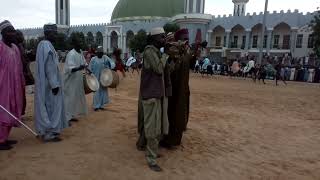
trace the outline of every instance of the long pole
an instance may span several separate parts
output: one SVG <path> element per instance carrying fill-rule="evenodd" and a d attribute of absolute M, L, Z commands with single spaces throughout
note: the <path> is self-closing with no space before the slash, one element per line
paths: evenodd
<path fill-rule="evenodd" d="M 261 64 L 262 63 L 263 53 L 264 36 L 265 32 L 266 24 L 267 13 L 268 7 L 268 0 L 266 0 L 265 3 L 265 9 L 264 11 L 263 22 L 261 35 L 260 42 L 260 48 L 259 55 L 258 64 Z"/>
<path fill-rule="evenodd" d="M 29 127 L 16 117 L 1 105 L 0 104 L 0 108 L 7 113 L 14 119 L 20 123 L 22 125 L 34 135 L 37 137 L 38 137 L 38 134 L 36 133 Z"/>

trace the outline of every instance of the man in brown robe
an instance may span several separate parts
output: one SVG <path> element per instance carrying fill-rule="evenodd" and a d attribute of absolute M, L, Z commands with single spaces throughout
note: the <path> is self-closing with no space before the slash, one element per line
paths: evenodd
<path fill-rule="evenodd" d="M 172 95 L 168 101 L 168 110 L 169 130 L 169 134 L 161 141 L 160 145 L 166 148 L 170 148 L 173 146 L 177 146 L 181 144 L 183 133 L 186 130 L 189 118 L 190 95 L 189 82 L 189 74 L 191 65 L 196 59 L 192 52 L 188 43 L 189 38 L 189 34 L 187 29 L 182 29 L 177 31 L 175 35 L 175 40 L 184 43 L 179 45 L 180 51 L 180 57 L 175 63 L 174 71 L 171 73 L 172 89 Z"/>

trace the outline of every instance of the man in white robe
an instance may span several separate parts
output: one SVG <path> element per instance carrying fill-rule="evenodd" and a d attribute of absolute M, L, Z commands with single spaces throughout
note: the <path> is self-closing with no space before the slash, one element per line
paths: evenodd
<path fill-rule="evenodd" d="M 66 118 L 68 122 L 77 122 L 76 117 L 80 116 L 84 116 L 88 114 L 88 109 L 85 94 L 83 80 L 83 71 L 82 71 L 85 67 L 86 62 L 84 57 L 81 51 L 80 42 L 76 38 L 72 38 L 72 43 L 74 47 L 67 55 L 66 60 L 64 66 L 64 92 L 65 104 Z"/>
<path fill-rule="evenodd" d="M 40 42 L 37 49 L 36 63 L 35 90 L 35 98 L 34 102 L 35 106 L 35 127 L 38 133 L 42 138 L 44 142 L 56 142 L 61 141 L 60 134 L 62 130 L 68 126 L 65 115 L 64 101 L 63 96 L 62 85 L 62 81 L 58 66 L 58 56 L 52 44 L 56 38 L 57 30 L 57 25 L 45 25 L 44 28 L 45 39 Z"/>

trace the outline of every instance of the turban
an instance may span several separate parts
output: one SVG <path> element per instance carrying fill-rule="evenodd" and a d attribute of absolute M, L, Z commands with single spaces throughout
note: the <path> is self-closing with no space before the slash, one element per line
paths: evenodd
<path fill-rule="evenodd" d="M 44 32 L 57 31 L 57 25 L 55 24 L 48 24 L 44 25 Z"/>
<path fill-rule="evenodd" d="M 97 48 L 97 52 L 103 52 L 103 47 L 102 46 L 98 46 Z"/>
<path fill-rule="evenodd" d="M 188 29 L 181 29 L 177 31 L 174 36 L 176 41 L 181 40 L 185 40 L 189 39 L 189 34 Z"/>
<path fill-rule="evenodd" d="M 151 30 L 151 34 L 152 36 L 155 35 L 165 34 L 165 32 L 163 28 L 161 27 L 156 27 L 158 28 L 154 28 Z"/>
<path fill-rule="evenodd" d="M 13 27 L 13 25 L 7 20 L 6 20 L 0 23 L 0 32 L 2 32 L 5 28 L 9 27 Z"/>

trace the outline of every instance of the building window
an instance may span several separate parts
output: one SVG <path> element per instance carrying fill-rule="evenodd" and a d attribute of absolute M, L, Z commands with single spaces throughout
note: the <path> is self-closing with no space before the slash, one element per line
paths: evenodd
<path fill-rule="evenodd" d="M 195 0 L 189 0 L 189 13 L 193 13 L 193 1 Z"/>
<path fill-rule="evenodd" d="M 253 36 L 253 41 L 252 48 L 257 48 L 258 40 L 258 36 Z"/>
<path fill-rule="evenodd" d="M 216 45 L 214 46 L 219 47 L 221 46 L 221 37 L 219 36 L 217 37 L 216 38 Z"/>
<path fill-rule="evenodd" d="M 196 12 L 198 13 L 202 13 L 200 12 L 201 10 L 201 0 L 197 0 L 196 5 Z"/>
<path fill-rule="evenodd" d="M 299 34 L 297 37 L 296 48 L 302 48 L 303 38 L 303 34 Z"/>
<path fill-rule="evenodd" d="M 237 48 L 238 46 L 238 36 L 234 36 L 233 38 L 233 42 L 232 43 L 231 48 Z"/>
<path fill-rule="evenodd" d="M 263 44 L 263 48 L 267 48 L 267 44 L 268 36 L 266 35 L 265 34 Z"/>
<path fill-rule="evenodd" d="M 285 35 L 283 38 L 283 49 L 290 49 L 290 35 Z"/>
<path fill-rule="evenodd" d="M 226 36 L 224 36 L 224 46 L 225 48 L 227 44 L 226 43 Z"/>
<path fill-rule="evenodd" d="M 241 49 L 245 49 L 246 43 L 246 36 L 242 36 L 242 42 Z"/>
<path fill-rule="evenodd" d="M 279 43 L 280 35 L 274 35 L 274 39 L 273 48 L 274 48 L 278 49 L 279 47 Z"/>
<path fill-rule="evenodd" d="M 308 48 L 314 48 L 314 37 L 311 33 L 308 38 Z"/>

